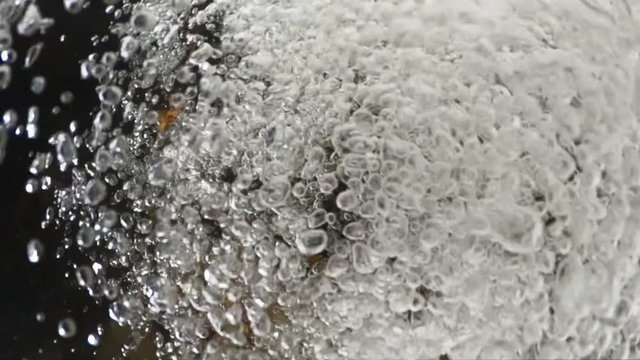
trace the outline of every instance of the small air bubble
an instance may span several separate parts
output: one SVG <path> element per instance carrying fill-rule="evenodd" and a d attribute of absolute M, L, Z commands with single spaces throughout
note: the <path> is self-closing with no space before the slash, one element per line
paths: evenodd
<path fill-rule="evenodd" d="M 27 51 L 24 62 L 24 68 L 28 69 L 29 68 L 38 60 L 41 54 L 42 50 L 44 46 L 44 42 L 38 42 L 30 47 Z"/>
<path fill-rule="evenodd" d="M 28 242 L 27 247 L 27 254 L 28 260 L 32 263 L 37 263 L 41 261 L 44 255 L 44 245 L 39 239 L 33 239 Z"/>
<path fill-rule="evenodd" d="M 39 95 L 43 93 L 46 87 L 46 79 L 42 76 L 36 76 L 32 79 L 31 83 L 30 88 L 33 93 L 37 95 Z"/>
<path fill-rule="evenodd" d="M 63 338 L 71 338 L 76 335 L 77 328 L 76 324 L 74 320 L 70 318 L 65 318 L 58 323 L 58 334 Z"/>
<path fill-rule="evenodd" d="M 326 247 L 328 241 L 328 237 L 325 231 L 321 230 L 309 230 L 303 232 L 297 235 L 296 242 L 297 247 L 302 254 L 307 255 L 314 255 L 319 253 L 323 251 Z"/>
<path fill-rule="evenodd" d="M 85 188 L 84 196 L 84 200 L 86 204 L 91 205 L 97 205 L 101 203 L 106 197 L 107 193 L 107 188 L 103 181 L 99 179 L 91 179 L 87 184 Z"/>

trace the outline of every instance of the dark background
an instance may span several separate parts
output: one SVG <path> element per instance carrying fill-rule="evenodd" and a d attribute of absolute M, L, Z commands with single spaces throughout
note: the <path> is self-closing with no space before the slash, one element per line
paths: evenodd
<path fill-rule="evenodd" d="M 6 159 L 0 166 L 0 299 L 0 359 L 92 359 L 96 349 L 86 344 L 87 335 L 95 330 L 100 322 L 108 329 L 107 304 L 99 304 L 76 285 L 72 264 L 85 261 L 80 254 L 68 251 L 60 259 L 56 259 L 56 250 L 63 245 L 63 233 L 52 228 L 40 229 L 45 209 L 52 204 L 52 190 L 28 195 L 23 187 L 30 176 L 28 169 L 35 151 L 51 151 L 48 139 L 55 132 L 68 129 L 70 121 L 76 120 L 82 129 L 91 125 L 90 113 L 98 106 L 94 82 L 80 79 L 79 63 L 91 53 L 117 49 L 117 40 L 113 36 L 95 49 L 90 37 L 107 35 L 109 22 L 114 17 L 105 13 L 105 5 L 100 1 L 93 0 L 90 7 L 76 16 L 65 12 L 62 0 L 38 0 L 37 3 L 44 17 L 52 17 L 56 23 L 44 35 L 39 34 L 26 38 L 14 33 L 14 48 L 19 54 L 18 60 L 12 65 L 13 79 L 9 89 L 0 92 L 0 115 L 12 107 L 20 114 L 20 124 L 26 124 L 27 109 L 34 104 L 40 108 L 39 133 L 38 139 L 27 139 L 26 135 L 15 136 L 11 130 Z M 28 263 L 25 244 L 33 237 L 39 238 L 45 244 L 45 258 L 37 264 Z M 77 335 L 70 339 L 62 339 L 57 334 L 57 322 L 68 316 L 74 318 L 78 327 Z M 27 49 L 39 41 L 43 41 L 45 45 L 38 61 L 28 70 L 22 68 Z M 48 85 L 42 95 L 35 95 L 30 90 L 31 79 L 37 75 L 45 76 Z M 61 105 L 59 99 L 61 92 L 71 90 L 76 99 L 69 105 Z M 36 320 L 37 312 L 43 312 L 47 319 L 41 323 Z M 52 114 L 52 108 L 57 105 L 63 110 L 57 115 Z M 65 35 L 65 42 L 60 41 L 61 35 Z M 53 168 L 58 168 L 54 160 Z M 64 177 L 55 180 L 65 181 Z"/>

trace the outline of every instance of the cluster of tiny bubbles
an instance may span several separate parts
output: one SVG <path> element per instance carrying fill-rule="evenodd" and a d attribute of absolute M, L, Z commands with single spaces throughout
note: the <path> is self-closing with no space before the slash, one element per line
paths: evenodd
<path fill-rule="evenodd" d="M 640 195 L 638 111 L 626 101 L 638 82 L 632 45 L 637 36 L 628 6 L 605 8 L 577 0 L 562 2 L 500 0 L 485 8 L 471 1 L 452 1 L 304 2 L 176 0 L 108 4 L 114 20 L 110 31 L 120 39 L 119 49 L 89 55 L 79 68 L 83 78 L 95 81 L 99 108 L 86 118 L 91 130 L 83 134 L 71 128 L 50 136 L 51 151 L 36 154 L 29 170 L 36 177 L 55 164 L 71 181 L 53 186 L 44 178 L 30 179 L 24 188 L 52 191 L 54 200 L 42 225 L 73 229 L 68 243 L 89 256 L 91 264 L 76 264 L 74 280 L 92 296 L 108 302 L 110 319 L 132 330 L 132 341 L 121 349 L 125 356 L 154 328 L 158 358 L 180 359 L 433 358 L 445 353 L 454 358 L 621 358 L 637 356 L 640 341 L 638 247 Z M 15 21 L 17 33 L 27 36 L 52 25 L 33 4 L 23 6 L 24 17 Z M 7 131 L 16 126 L 15 114 L 7 111 L 0 129 L 0 161 Z M 43 257 L 43 244 L 33 239 L 27 247 L 28 260 L 36 264 Z M 69 318 L 59 322 L 58 334 L 66 339 L 77 334 L 75 322 Z M 29 110 L 26 135 L 37 137 L 38 109 Z M 63 0 L 68 13 L 80 13 L 88 1 Z M 11 82 L 11 66 L 0 64 L 0 89 Z M 11 44 L 11 34 L 0 25 L 0 48 Z M 101 333 L 84 334 L 90 346 L 99 346 Z M 62 93 L 59 101 L 70 104 L 73 93 Z M 31 84 L 35 94 L 47 84 Z M 42 46 L 31 51 L 34 62 Z"/>

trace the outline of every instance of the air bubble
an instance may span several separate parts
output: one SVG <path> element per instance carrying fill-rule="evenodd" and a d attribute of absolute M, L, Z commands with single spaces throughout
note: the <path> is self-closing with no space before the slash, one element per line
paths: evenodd
<path fill-rule="evenodd" d="M 323 251 L 326 247 L 328 241 L 328 237 L 325 231 L 321 230 L 307 230 L 309 231 L 304 231 L 299 234 L 296 239 L 296 244 L 299 251 L 304 255 L 313 255 L 318 254 Z"/>
<path fill-rule="evenodd" d="M 44 47 L 44 42 L 38 42 L 30 47 L 27 51 L 24 62 L 24 68 L 27 69 L 34 65 L 35 63 L 39 58 Z"/>
<path fill-rule="evenodd" d="M 33 239 L 28 242 L 27 247 L 27 256 L 28 260 L 32 263 L 38 263 L 43 259 L 44 255 L 44 245 L 39 239 Z"/>
<path fill-rule="evenodd" d="M 74 337 L 77 331 L 77 327 L 75 321 L 71 318 L 65 318 L 58 323 L 58 334 L 63 338 L 70 338 Z"/>
<path fill-rule="evenodd" d="M 84 6 L 84 0 L 64 0 L 64 4 L 65 10 L 71 14 L 75 14 L 73 15 L 79 14 L 82 10 Z"/>
<path fill-rule="evenodd" d="M 32 79 L 31 83 L 30 88 L 33 93 L 37 95 L 39 95 L 43 93 L 46 87 L 46 79 L 42 76 L 36 76 Z"/>
<path fill-rule="evenodd" d="M 106 198 L 107 192 L 107 188 L 103 181 L 99 179 L 92 179 L 88 181 L 85 187 L 84 196 L 84 202 L 89 205 L 93 205 L 94 206 L 99 204 Z"/>
<path fill-rule="evenodd" d="M 108 111 L 104 110 L 100 110 L 96 115 L 94 118 L 93 124 L 97 129 L 102 130 L 108 130 L 112 125 L 112 114 Z"/>
<path fill-rule="evenodd" d="M 79 246 L 83 248 L 90 248 L 95 244 L 96 240 L 96 233 L 93 228 L 86 226 L 82 226 L 78 231 L 76 235 L 76 241 Z"/>
<path fill-rule="evenodd" d="M 0 90 L 4 90 L 8 88 L 11 82 L 12 76 L 11 69 L 9 65 L 0 65 Z"/>
<path fill-rule="evenodd" d="M 153 30 L 157 21 L 156 17 L 152 13 L 145 9 L 141 9 L 134 13 L 131 18 L 130 23 L 133 28 L 139 31 L 147 32 Z"/>
<path fill-rule="evenodd" d="M 90 345 L 95 347 L 99 345 L 100 343 L 100 338 L 98 334 L 92 333 L 88 335 L 87 339 L 87 343 Z"/>
<path fill-rule="evenodd" d="M 359 200 L 356 193 L 350 189 L 342 192 L 337 196 L 336 200 L 336 204 L 341 210 L 346 211 L 353 211 L 357 209 L 360 204 Z"/>
<path fill-rule="evenodd" d="M 100 101 L 106 105 L 111 106 L 118 105 L 122 97 L 122 91 L 119 87 L 110 85 L 111 86 L 103 86 L 99 87 L 98 93 Z"/>
<path fill-rule="evenodd" d="M 317 183 L 318 181 L 319 190 L 323 193 L 328 194 L 333 192 L 339 185 L 338 180 L 334 173 L 329 173 L 318 176 Z"/>
<path fill-rule="evenodd" d="M 348 224 L 343 228 L 342 232 L 345 237 L 352 240 L 363 240 L 366 234 L 365 227 L 361 222 L 353 222 Z"/>

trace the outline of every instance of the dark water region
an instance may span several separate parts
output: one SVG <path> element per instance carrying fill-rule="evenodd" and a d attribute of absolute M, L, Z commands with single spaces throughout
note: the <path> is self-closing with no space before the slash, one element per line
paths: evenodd
<path fill-rule="evenodd" d="M 94 359 L 96 348 L 87 344 L 87 335 L 95 330 L 100 322 L 108 329 L 107 304 L 99 304 L 76 285 L 72 264 L 83 261 L 84 256 L 71 249 L 56 260 L 56 251 L 63 245 L 64 233 L 50 228 L 42 230 L 40 225 L 47 206 L 51 205 L 51 191 L 26 194 L 25 183 L 30 176 L 28 170 L 35 152 L 49 151 L 48 138 L 59 130 L 69 130 L 69 124 L 75 119 L 81 130 L 91 126 L 90 114 L 98 105 L 94 82 L 80 79 L 80 61 L 95 50 L 116 48 L 118 42 L 112 37 L 106 42 L 94 47 L 91 39 L 94 35 L 105 36 L 111 16 L 105 13 L 106 6 L 100 1 L 93 1 L 89 7 L 77 15 L 66 13 L 62 1 L 38 0 L 37 3 L 44 17 L 54 18 L 55 24 L 46 33 L 25 37 L 14 32 L 14 48 L 19 54 L 18 60 L 12 65 L 13 79 L 9 88 L 0 92 L 0 115 L 9 109 L 15 109 L 20 117 L 20 124 L 25 125 L 28 107 L 36 106 L 40 109 L 39 136 L 29 140 L 25 134 L 18 136 L 11 134 L 4 163 L 0 167 L 0 223 L 2 247 L 0 253 L 0 278 L 3 286 L 0 292 L 0 359 Z M 45 258 L 35 265 L 29 262 L 26 255 L 26 245 L 31 238 L 39 238 L 45 246 Z M 73 318 L 77 325 L 77 334 L 68 340 L 58 336 L 58 322 L 67 317 Z M 28 48 L 39 41 L 45 43 L 41 55 L 31 68 L 24 70 L 23 65 Z M 30 91 L 31 79 L 39 74 L 47 80 L 43 94 L 37 95 Z M 60 93 L 71 90 L 74 95 L 74 102 L 66 106 L 60 103 Z M 38 313 L 45 314 L 42 323 L 36 319 Z M 61 107 L 58 115 L 51 112 L 55 106 Z"/>

